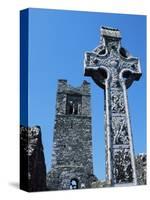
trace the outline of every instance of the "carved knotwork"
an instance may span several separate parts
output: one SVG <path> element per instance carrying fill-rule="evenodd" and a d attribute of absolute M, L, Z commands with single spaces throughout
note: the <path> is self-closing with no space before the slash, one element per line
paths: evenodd
<path fill-rule="evenodd" d="M 133 171 L 131 163 L 130 150 L 128 149 L 120 149 L 116 151 L 115 151 L 113 155 L 113 163 L 114 167 L 113 168 L 113 172 L 114 180 L 116 184 L 123 183 L 129 183 L 133 181 Z"/>
<path fill-rule="evenodd" d="M 128 145 L 129 143 L 129 138 L 128 133 L 127 126 L 125 118 L 115 117 L 113 117 L 112 122 L 112 131 L 113 135 L 112 133 L 113 144 L 118 145 L 123 145 L 121 144 Z"/>
<path fill-rule="evenodd" d="M 113 81 L 112 79 L 111 85 L 110 83 L 111 88 L 116 88 L 120 89 L 121 87 L 121 85 L 118 79 L 114 79 Z"/>
<path fill-rule="evenodd" d="M 111 103 L 112 107 L 111 105 L 112 111 L 114 113 L 125 113 L 125 108 L 124 101 L 123 92 L 121 91 L 115 90 L 111 92 Z"/>

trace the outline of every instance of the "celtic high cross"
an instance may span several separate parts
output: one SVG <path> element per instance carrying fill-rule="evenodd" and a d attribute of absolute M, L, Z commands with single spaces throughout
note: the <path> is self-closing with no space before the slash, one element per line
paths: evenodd
<path fill-rule="evenodd" d="M 129 112 L 128 107 L 127 92 L 127 88 L 130 87 L 134 80 L 139 80 L 141 73 L 140 64 L 138 59 L 130 55 L 128 51 L 121 46 L 121 35 L 120 30 L 106 27 L 101 27 L 101 44 L 91 52 L 86 52 L 85 55 L 84 65 L 85 69 L 85 76 L 91 76 L 95 83 L 99 86 L 104 89 L 105 104 L 104 108 L 105 124 L 105 130 L 106 152 L 106 177 L 108 184 L 116 186 L 122 184 L 136 185 L 137 183 L 135 164 L 134 152 L 133 141 L 130 122 Z"/>

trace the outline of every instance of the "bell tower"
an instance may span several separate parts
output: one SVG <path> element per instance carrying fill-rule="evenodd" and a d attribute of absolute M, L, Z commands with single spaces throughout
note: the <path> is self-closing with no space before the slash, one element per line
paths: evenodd
<path fill-rule="evenodd" d="M 54 131 L 53 143 L 52 162 L 51 169 L 47 177 L 47 185 L 50 190 L 72 189 L 85 188 L 90 188 L 92 182 L 97 179 L 93 174 L 92 148 L 92 137 L 91 124 L 90 91 L 90 84 L 85 80 L 80 87 L 75 88 L 68 84 L 66 80 L 59 80 L 58 83 L 57 95 L 56 104 L 56 113 Z"/>

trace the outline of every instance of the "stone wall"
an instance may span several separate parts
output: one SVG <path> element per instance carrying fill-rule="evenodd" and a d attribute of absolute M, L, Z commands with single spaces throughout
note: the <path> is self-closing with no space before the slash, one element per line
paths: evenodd
<path fill-rule="evenodd" d="M 142 185 L 146 184 L 147 170 L 147 155 L 145 153 L 141 153 L 135 156 L 137 157 L 135 159 L 136 167 L 137 181 L 138 185 Z"/>
<path fill-rule="evenodd" d="M 41 130 L 39 126 L 32 127 L 32 128 L 21 126 L 20 129 L 20 188 L 27 191 L 31 192 L 38 191 L 42 191 L 47 190 L 46 185 L 46 169 L 42 143 L 41 136 Z"/>

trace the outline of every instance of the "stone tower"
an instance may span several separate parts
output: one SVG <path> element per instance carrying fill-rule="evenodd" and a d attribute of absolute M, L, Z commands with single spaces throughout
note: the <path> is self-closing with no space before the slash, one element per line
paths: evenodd
<path fill-rule="evenodd" d="M 141 76 L 141 71 L 139 59 L 132 56 L 126 49 L 122 47 L 121 42 L 121 32 L 117 29 L 106 27 L 101 27 L 101 44 L 91 52 L 87 52 L 85 55 L 85 76 L 91 76 L 95 83 L 104 90 L 105 108 L 104 107 L 105 119 L 106 157 L 106 176 L 107 182 L 111 185 L 115 186 L 120 185 L 136 185 L 137 183 L 133 142 L 133 140 L 130 119 L 128 105 L 127 90 L 135 80 L 139 80 Z"/>
<path fill-rule="evenodd" d="M 50 190 L 72 189 L 85 188 L 90 188 L 92 182 L 96 180 L 96 178 L 93 174 L 92 148 L 91 120 L 90 97 L 90 86 L 88 82 L 84 81 L 81 87 L 74 88 L 68 84 L 66 80 L 58 80 L 58 86 L 56 104 L 56 114 L 54 132 L 53 143 L 52 164 L 51 169 L 47 177 L 47 185 Z"/>

